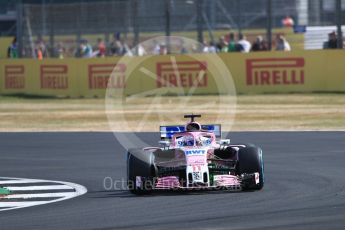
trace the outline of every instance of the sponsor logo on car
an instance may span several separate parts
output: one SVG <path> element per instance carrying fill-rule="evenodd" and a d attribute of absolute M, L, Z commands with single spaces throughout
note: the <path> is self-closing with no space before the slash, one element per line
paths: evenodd
<path fill-rule="evenodd" d="M 188 159 L 188 164 L 195 165 L 201 165 L 205 164 L 205 159 L 204 157 L 200 158 L 194 157 L 192 157 Z"/>
<path fill-rule="evenodd" d="M 25 70 L 23 65 L 6 65 L 5 68 L 5 89 L 24 89 L 25 87 L 25 77 L 24 72 Z"/>
<path fill-rule="evenodd" d="M 304 68 L 305 62 L 304 58 L 298 58 L 272 58 L 254 59 L 250 59 L 246 60 L 246 84 L 251 86 L 254 85 L 303 85 L 305 81 L 305 77 Z"/>
<path fill-rule="evenodd" d="M 41 88 L 44 89 L 67 89 L 68 87 L 68 75 L 67 77 L 68 70 L 68 66 L 66 65 L 41 65 L 40 68 L 40 74 Z"/>
<path fill-rule="evenodd" d="M 125 88 L 125 81 L 126 81 L 125 77 L 126 65 L 124 64 L 119 63 L 115 65 L 113 64 L 93 64 L 88 66 L 88 71 L 89 89 L 106 89 L 107 87 L 114 88 Z"/>
<path fill-rule="evenodd" d="M 207 62 L 203 61 L 181 61 L 176 63 L 168 62 L 159 62 L 156 64 L 157 72 L 157 78 L 156 83 L 158 88 L 163 87 L 194 87 L 199 88 L 208 86 L 207 66 Z"/>
<path fill-rule="evenodd" d="M 194 180 L 201 180 L 201 172 L 192 172 L 193 181 Z"/>
<path fill-rule="evenodd" d="M 200 172 L 201 170 L 201 165 L 193 165 L 192 168 L 193 168 L 193 172 Z M 203 163 L 204 163 L 204 162 L 203 161 Z"/>
<path fill-rule="evenodd" d="M 193 150 L 187 150 L 185 151 L 186 155 L 202 155 L 206 153 L 206 150 L 200 149 L 197 149 Z"/>

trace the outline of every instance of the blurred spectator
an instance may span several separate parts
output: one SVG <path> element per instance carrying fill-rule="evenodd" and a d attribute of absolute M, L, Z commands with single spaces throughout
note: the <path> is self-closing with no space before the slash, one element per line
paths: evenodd
<path fill-rule="evenodd" d="M 328 34 L 328 41 L 324 42 L 323 47 L 325 49 L 337 49 L 337 45 L 338 41 L 336 32 L 334 31 Z"/>
<path fill-rule="evenodd" d="M 160 51 L 160 47 L 159 43 L 155 40 L 153 40 L 152 43 L 152 48 L 153 46 L 152 53 L 152 54 L 157 55 L 159 55 Z"/>
<path fill-rule="evenodd" d="M 226 41 L 224 36 L 221 36 L 218 41 L 218 42 L 215 47 L 216 47 L 216 51 L 219 52 L 227 52 L 228 48 L 228 44 L 227 41 Z"/>
<path fill-rule="evenodd" d="M 121 41 L 120 37 L 120 33 L 115 33 L 117 34 L 114 34 L 113 40 L 110 44 L 110 54 L 113 56 L 122 56 L 125 52 L 124 47 Z"/>
<path fill-rule="evenodd" d="M 91 58 L 93 56 L 93 52 L 92 47 L 88 42 L 87 40 L 82 40 L 80 46 L 80 53 L 81 57 L 86 58 Z"/>
<path fill-rule="evenodd" d="M 106 48 L 105 44 L 101 38 L 98 38 L 97 41 L 98 42 L 97 47 L 98 48 L 96 52 L 97 57 L 105 57 L 106 52 Z"/>
<path fill-rule="evenodd" d="M 192 48 L 191 49 L 192 53 L 199 53 L 201 49 L 202 52 L 202 47 L 199 47 L 202 45 L 197 46 L 199 45 L 193 44 L 192 43 Z"/>
<path fill-rule="evenodd" d="M 187 54 L 188 53 L 188 49 L 187 48 L 185 45 L 184 41 L 181 39 L 179 43 L 180 43 L 180 54 Z"/>
<path fill-rule="evenodd" d="M 209 53 L 216 53 L 217 52 L 216 47 L 213 41 L 210 41 L 209 46 Z"/>
<path fill-rule="evenodd" d="M 262 36 L 257 36 L 255 41 L 252 46 L 251 51 L 267 51 L 268 49 L 267 42 L 264 41 Z"/>
<path fill-rule="evenodd" d="M 235 52 L 237 51 L 236 47 L 236 43 L 234 33 L 230 33 L 229 35 L 229 39 L 228 48 L 227 52 Z"/>
<path fill-rule="evenodd" d="M 55 52 L 55 57 L 60 58 L 58 59 L 62 59 L 64 58 L 65 50 L 64 46 L 63 46 L 62 42 L 59 42 L 57 45 L 56 49 L 55 47 L 55 51 L 54 54 Z"/>
<path fill-rule="evenodd" d="M 283 20 L 282 18 L 282 25 L 285 27 L 293 27 L 294 25 L 294 21 L 291 17 L 287 15 Z"/>
<path fill-rule="evenodd" d="M 180 50 L 180 54 L 187 54 L 188 53 L 188 49 L 184 46 L 182 46 Z"/>
<path fill-rule="evenodd" d="M 251 44 L 250 43 L 243 34 L 240 33 L 239 36 L 239 40 L 237 44 L 241 45 L 243 49 L 239 51 L 242 51 L 240 52 L 246 53 L 250 52 L 251 48 Z M 237 49 L 238 51 L 240 47 L 237 47 Z"/>
<path fill-rule="evenodd" d="M 204 44 L 203 53 L 216 53 L 216 47 L 212 41 L 208 43 L 206 42 L 208 41 L 204 41 Z"/>
<path fill-rule="evenodd" d="M 139 43 L 137 47 L 138 51 L 138 56 L 143 56 L 147 54 L 145 48 Z M 131 56 L 133 56 L 132 52 L 129 47 L 125 44 L 124 46 L 125 46 L 126 51 L 126 55 Z"/>
<path fill-rule="evenodd" d="M 208 44 L 206 40 L 204 40 L 202 52 L 205 53 L 209 53 L 209 48 Z"/>
<path fill-rule="evenodd" d="M 131 52 L 132 54 L 133 46 L 126 45 L 128 44 L 125 42 L 121 43 L 123 44 L 123 55 L 129 55 Z M 138 45 L 138 55 L 144 55 L 146 54 L 146 50 L 139 44 Z"/>
<path fill-rule="evenodd" d="M 80 40 L 78 47 L 77 45 L 77 47 L 75 51 L 75 57 L 82 57 L 82 48 L 83 48 Z"/>
<path fill-rule="evenodd" d="M 43 60 L 43 51 L 42 46 L 38 45 L 37 49 L 36 50 L 37 59 L 39 60 Z"/>
<path fill-rule="evenodd" d="M 161 43 L 159 47 L 159 54 L 161 55 L 165 55 L 169 52 L 167 52 L 167 48 L 165 44 L 163 43 Z"/>
<path fill-rule="evenodd" d="M 39 49 L 40 51 L 41 54 L 42 52 L 42 58 L 44 57 L 48 57 L 47 48 L 46 49 L 46 44 L 42 36 L 43 35 L 38 35 L 37 39 L 35 43 L 37 51 L 36 49 L 37 54 Z"/>
<path fill-rule="evenodd" d="M 18 58 L 18 50 L 17 41 L 16 37 L 14 37 L 11 44 L 8 48 L 7 53 L 7 57 L 10 58 Z"/>
<path fill-rule="evenodd" d="M 276 37 L 276 50 L 279 51 L 291 51 L 291 49 L 290 45 L 287 41 L 283 35 L 279 34 Z"/>

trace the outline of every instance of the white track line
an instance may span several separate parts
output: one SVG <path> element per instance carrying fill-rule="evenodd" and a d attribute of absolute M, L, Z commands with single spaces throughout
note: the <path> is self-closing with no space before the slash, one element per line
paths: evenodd
<path fill-rule="evenodd" d="M 21 199 L 35 198 L 39 198 L 56 197 L 54 198 L 63 197 L 73 197 L 75 194 L 75 192 L 66 192 L 64 193 L 49 193 L 31 194 L 14 194 L 5 196 L 3 199 L 18 199 L 23 198 Z"/>
<path fill-rule="evenodd" d="M 7 198 L 10 196 L 15 199 L 18 198 L 53 197 L 58 199 L 47 201 L 27 201 L 19 202 L 15 201 L 11 202 L 4 202 L 0 201 L 0 212 L 10 210 L 16 209 L 45 204 L 58 202 L 76 197 L 84 194 L 88 191 L 84 186 L 77 184 L 69 182 L 58 181 L 42 180 L 34 179 L 18 178 L 4 177 L 0 177 L 0 179 L 7 179 L 7 181 L 0 181 L 4 184 L 11 184 L 7 182 L 10 181 L 16 182 L 13 184 L 24 183 L 55 183 L 60 185 L 42 186 L 25 186 L 21 187 L 15 186 L 11 186 L 7 187 L 15 193 L 15 191 L 28 191 L 27 194 L 12 194 L 0 198 L 3 199 Z M 29 194 L 29 191 L 34 189 L 36 191 L 43 190 L 70 189 L 74 189 L 74 192 L 52 193 L 54 192 L 47 193 L 33 194 Z"/>
<path fill-rule="evenodd" d="M 30 206 L 39 205 L 47 203 L 46 201 L 26 201 L 24 202 L 0 202 L 0 208 L 9 207 L 12 209 L 21 207 L 25 207 Z M 6 210 L 8 210 L 7 208 Z"/>
<path fill-rule="evenodd" d="M 0 184 L 18 184 L 33 183 L 37 183 L 42 182 L 41 180 L 33 179 L 26 179 L 24 180 L 3 180 L 5 181 L 0 180 Z"/>
<path fill-rule="evenodd" d="M 11 187 L 13 186 L 5 187 L 11 191 L 22 191 L 45 190 L 58 190 L 69 189 L 73 189 L 73 187 L 65 185 L 51 185 L 47 186 L 34 186 L 16 187 Z"/>

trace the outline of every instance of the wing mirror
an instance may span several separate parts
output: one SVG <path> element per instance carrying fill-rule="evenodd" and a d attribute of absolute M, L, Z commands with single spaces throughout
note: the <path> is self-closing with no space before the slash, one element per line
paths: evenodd
<path fill-rule="evenodd" d="M 159 144 L 164 147 L 164 148 L 169 147 L 170 143 L 170 141 L 161 140 L 160 142 L 159 140 Z"/>
<path fill-rule="evenodd" d="M 221 139 L 219 142 L 219 144 L 224 145 L 230 144 L 230 139 Z"/>

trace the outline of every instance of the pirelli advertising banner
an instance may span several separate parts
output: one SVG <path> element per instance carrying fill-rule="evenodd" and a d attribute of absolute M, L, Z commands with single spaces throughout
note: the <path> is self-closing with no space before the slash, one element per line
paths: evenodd
<path fill-rule="evenodd" d="M 16 60 L 1 60 L 0 69 L 1 73 L 0 78 L 0 90 L 1 94 L 23 94 L 36 95 L 59 96 L 65 96 L 76 97 L 80 96 L 78 89 L 77 68 L 77 61 L 72 59 L 70 60 L 56 60 L 50 59 L 43 61 L 39 61 L 31 59 L 18 59 Z"/>
<path fill-rule="evenodd" d="M 208 61 L 214 57 L 208 54 L 207 59 L 205 55 L 197 55 L 189 56 L 183 55 L 171 56 L 166 55 L 162 56 L 153 56 L 137 58 L 130 60 L 131 58 L 122 62 L 122 58 L 119 64 L 123 64 L 127 75 L 125 94 L 135 94 L 139 93 L 144 95 L 148 95 L 157 93 L 161 94 L 176 95 L 201 94 L 215 94 L 219 92 L 225 92 L 225 87 L 217 85 L 216 76 L 220 79 L 222 75 L 213 63 L 213 61 Z M 221 61 L 221 59 L 216 55 L 213 56 Z M 229 73 L 223 76 L 224 77 L 228 77 Z M 226 69 L 228 68 L 224 65 Z"/>
<path fill-rule="evenodd" d="M 119 59 L 115 58 L 93 58 L 91 59 L 77 59 L 78 63 L 77 62 L 78 69 L 77 73 L 78 85 L 77 89 L 80 95 L 84 97 L 104 97 L 107 86 L 114 88 L 121 89 L 125 88 L 126 66 L 118 62 Z M 116 75 L 112 78 L 110 78 L 111 75 Z"/>
<path fill-rule="evenodd" d="M 175 55 L 111 58 L 73 59 L 46 59 L 41 61 L 32 59 L 20 59 L 14 60 L 0 59 L 0 94 L 21 94 L 74 97 L 104 97 L 107 87 L 123 92 L 128 95 L 138 94 L 147 95 L 162 91 L 172 94 L 213 94 L 224 93 L 229 88 L 219 79 L 231 78 L 237 93 L 279 93 L 302 92 L 345 92 L 345 52 L 341 50 L 329 51 L 321 50 L 317 51 L 281 52 L 265 52 L 244 54 L 238 53 Z"/>
<path fill-rule="evenodd" d="M 0 68 L 1 74 L 0 82 L 1 88 L 1 93 L 23 93 L 28 92 L 28 86 L 27 88 L 28 80 L 28 72 L 25 67 L 25 66 L 26 65 L 19 61 L 12 61 L 8 62 L 4 60 L 1 60 Z"/>
<path fill-rule="evenodd" d="M 278 93 L 301 92 L 326 91 L 333 91 L 336 89 L 329 89 L 325 88 L 325 81 L 327 80 L 323 76 L 325 64 L 324 62 L 331 53 L 326 54 L 324 51 L 314 51 L 310 52 L 295 52 L 276 52 L 264 53 L 242 54 L 236 56 L 230 55 L 222 55 L 222 60 L 227 63 L 229 69 L 235 82 L 237 93 Z M 334 80 L 338 78 L 342 69 L 338 69 L 338 77 L 335 74 Z"/>

